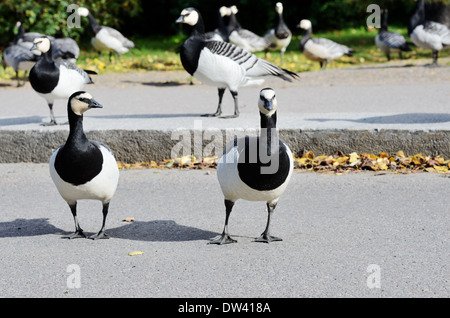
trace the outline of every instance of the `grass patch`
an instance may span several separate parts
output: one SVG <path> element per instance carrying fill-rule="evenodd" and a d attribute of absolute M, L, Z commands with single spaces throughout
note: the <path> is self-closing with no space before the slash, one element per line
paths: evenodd
<path fill-rule="evenodd" d="M 169 37 L 154 36 L 143 38 L 134 38 L 137 48 L 119 58 L 113 55 L 111 61 L 107 52 L 100 55 L 91 48 L 90 43 L 82 43 L 80 57 L 77 62 L 80 67 L 96 71 L 100 74 L 115 72 L 144 71 L 184 71 L 177 50 L 187 36 L 173 36 Z M 348 29 L 313 34 L 313 36 L 327 38 L 355 49 L 354 57 L 344 57 L 330 62 L 328 68 L 341 68 L 360 65 L 387 62 L 386 58 L 379 49 L 375 46 L 374 39 L 377 34 L 376 30 L 369 31 L 364 28 L 352 28 Z M 299 42 L 302 36 L 295 33 L 282 63 L 280 59 L 280 53 L 274 51 L 267 54 L 258 51 L 256 55 L 282 67 L 298 73 L 308 71 L 319 70 L 319 63 L 307 60 L 299 51 Z M 414 46 L 412 51 L 403 53 L 403 59 L 408 60 L 425 59 L 431 61 L 431 52 Z M 0 79 L 14 78 L 15 74 L 11 68 L 0 68 Z M 391 30 L 401 33 L 407 38 L 406 29 L 391 27 Z M 450 57 L 450 50 L 441 50 L 440 57 Z M 391 54 L 392 59 L 398 59 L 398 54 Z M 450 65 L 449 61 L 445 64 Z"/>

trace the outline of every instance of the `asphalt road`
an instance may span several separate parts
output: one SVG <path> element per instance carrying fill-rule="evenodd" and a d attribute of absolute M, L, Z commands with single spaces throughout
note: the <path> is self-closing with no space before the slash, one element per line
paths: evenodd
<path fill-rule="evenodd" d="M 133 170 L 121 171 L 119 187 L 111 203 L 107 229 L 110 239 L 94 241 L 86 239 L 69 240 L 61 239 L 61 235 L 71 232 L 74 227 L 69 208 L 59 195 L 50 178 L 47 164 L 0 164 L 0 297 L 209 297 L 253 297 L 281 298 L 318 297 L 448 297 L 450 293 L 449 242 L 449 176 L 423 173 L 406 175 L 394 174 L 353 173 L 342 175 L 296 172 L 288 188 L 278 204 L 273 220 L 273 235 L 282 237 L 284 241 L 267 244 L 251 242 L 264 230 L 266 220 L 265 203 L 238 201 L 230 219 L 230 233 L 239 243 L 224 246 L 208 245 L 208 240 L 222 231 L 224 216 L 223 200 L 214 170 Z M 99 231 L 101 223 L 101 204 L 93 200 L 79 203 L 80 224 L 87 233 Z M 135 218 L 134 223 L 121 221 L 129 217 Z M 132 251 L 144 252 L 130 257 Z"/>

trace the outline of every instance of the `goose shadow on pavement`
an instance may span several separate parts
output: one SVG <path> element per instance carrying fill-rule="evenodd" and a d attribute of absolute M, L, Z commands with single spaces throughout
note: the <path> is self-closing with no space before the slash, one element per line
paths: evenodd
<path fill-rule="evenodd" d="M 181 225 L 172 220 L 155 220 L 151 221 L 137 221 L 114 228 L 106 228 L 106 233 L 113 239 L 123 239 L 140 241 L 159 242 L 177 242 L 201 240 L 208 240 L 217 235 L 219 233 L 204 230 L 194 227 Z M 70 234 L 72 231 L 66 231 L 56 227 L 50 223 L 48 218 L 24 219 L 20 218 L 13 221 L 5 222 L 0 222 L 0 238 L 23 237 L 39 236 L 51 234 L 64 235 Z M 85 233 L 88 237 L 93 234 L 86 231 Z"/>

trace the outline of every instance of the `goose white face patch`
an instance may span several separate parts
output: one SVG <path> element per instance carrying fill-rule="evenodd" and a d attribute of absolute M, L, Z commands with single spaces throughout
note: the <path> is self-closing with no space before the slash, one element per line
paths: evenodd
<path fill-rule="evenodd" d="M 79 7 L 77 10 L 77 14 L 81 16 L 86 17 L 89 15 L 89 11 L 88 9 L 83 7 Z"/>
<path fill-rule="evenodd" d="M 199 16 L 197 11 L 193 10 L 188 10 L 184 9 L 181 13 L 181 16 L 184 16 L 183 23 L 185 23 L 192 26 L 196 25 L 199 19 Z"/>
<path fill-rule="evenodd" d="M 278 14 L 282 14 L 283 12 L 283 6 L 281 2 L 277 2 L 276 5 L 276 9 L 275 9 Z"/>
<path fill-rule="evenodd" d="M 71 101 L 71 105 L 72 111 L 76 114 L 80 116 L 86 111 L 89 109 L 89 104 L 82 99 L 86 99 L 91 100 L 93 97 L 88 93 L 84 93 L 74 97 Z"/>
<path fill-rule="evenodd" d="M 275 92 L 271 89 L 262 89 L 260 93 L 260 97 L 258 103 L 259 108 L 260 112 L 266 115 L 267 116 L 272 116 L 275 112 L 277 109 L 277 101 L 275 96 Z M 270 109 L 268 109 L 264 106 L 269 103 L 273 107 Z"/>
<path fill-rule="evenodd" d="M 49 51 L 50 49 L 50 40 L 47 38 L 35 38 L 33 42 L 36 46 L 38 51 L 45 53 Z"/>
<path fill-rule="evenodd" d="M 305 19 L 300 21 L 300 28 L 307 30 L 311 28 L 312 26 L 312 25 L 311 21 Z"/>

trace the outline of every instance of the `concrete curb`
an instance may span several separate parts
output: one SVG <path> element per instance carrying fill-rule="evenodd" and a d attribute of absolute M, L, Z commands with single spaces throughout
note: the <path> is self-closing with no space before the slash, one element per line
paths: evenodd
<path fill-rule="evenodd" d="M 429 131 L 416 131 L 383 129 L 379 130 L 339 130 L 333 129 L 317 130 L 279 129 L 279 136 L 288 143 L 294 153 L 303 150 L 312 151 L 316 154 L 332 154 L 339 150 L 345 153 L 355 152 L 377 154 L 381 152 L 394 153 L 401 150 L 407 155 L 413 155 L 419 153 L 432 156 L 441 155 L 446 158 L 450 157 L 450 131 L 443 130 Z M 205 156 L 209 154 L 207 150 L 214 150 L 210 153 L 218 155 L 227 141 L 234 136 L 249 134 L 248 130 L 216 130 L 224 139 L 211 138 L 211 131 L 203 130 L 201 136 L 199 131 L 189 130 L 182 131 L 170 130 L 102 130 L 86 132 L 88 138 L 106 143 L 114 152 L 117 160 L 125 163 L 156 161 L 173 157 L 171 153 L 173 149 L 178 154 L 194 154 L 198 155 L 199 151 L 193 146 L 201 140 L 202 146 L 201 150 Z M 55 149 L 65 142 L 67 135 L 67 131 L 22 131 L 2 130 L 0 134 L 0 163 L 18 163 L 23 162 L 46 163 Z"/>

